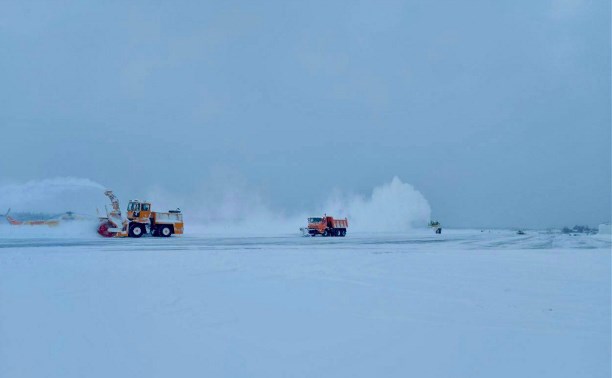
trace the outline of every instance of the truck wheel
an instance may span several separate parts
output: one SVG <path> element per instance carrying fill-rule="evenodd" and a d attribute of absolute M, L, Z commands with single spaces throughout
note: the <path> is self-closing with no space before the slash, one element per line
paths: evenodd
<path fill-rule="evenodd" d="M 335 235 L 336 237 L 340 237 L 341 235 L 341 231 L 340 229 L 336 229 L 335 231 Z"/>
<path fill-rule="evenodd" d="M 346 233 L 346 230 L 342 229 L 344 230 L 341 230 L 341 235 L 339 236 L 344 237 L 345 237 Z"/>
<path fill-rule="evenodd" d="M 326 231 L 325 229 L 322 236 L 324 237 L 328 237 L 329 236 L 329 232 L 326 228 Z"/>
<path fill-rule="evenodd" d="M 172 233 L 170 227 L 168 226 L 163 226 L 159 229 L 158 233 L 163 237 L 170 237 Z"/>
<path fill-rule="evenodd" d="M 128 235 L 131 237 L 136 238 L 140 238 L 145 232 L 144 227 L 140 225 L 130 225 Z"/>

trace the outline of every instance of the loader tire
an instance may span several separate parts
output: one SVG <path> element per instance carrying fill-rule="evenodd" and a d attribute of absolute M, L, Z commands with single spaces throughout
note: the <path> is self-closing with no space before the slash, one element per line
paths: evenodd
<path fill-rule="evenodd" d="M 130 225 L 128 235 L 131 237 L 136 238 L 140 238 L 146 231 L 143 225 L 135 224 L 134 225 Z"/>
<path fill-rule="evenodd" d="M 162 237 L 169 237 L 172 235 L 172 231 L 169 226 L 161 226 L 158 231 L 159 235 Z"/>

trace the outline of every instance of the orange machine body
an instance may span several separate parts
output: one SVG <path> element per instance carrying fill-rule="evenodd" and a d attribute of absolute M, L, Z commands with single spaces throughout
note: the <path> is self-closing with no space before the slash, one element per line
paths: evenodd
<path fill-rule="evenodd" d="M 137 238 L 147 234 L 159 237 L 168 237 L 174 234 L 183 234 L 184 230 L 183 215 L 179 209 L 166 212 L 156 212 L 152 211 L 151 203 L 147 201 L 133 200 L 129 201 L 127 208 L 127 217 L 123 218 L 117 197 L 110 191 L 106 191 L 105 194 L 111 200 L 112 208 L 110 212 L 107 208 L 107 216 L 99 218 L 101 222 L 98 229 L 99 234 L 106 237 L 133 237 Z"/>
<path fill-rule="evenodd" d="M 180 211 L 176 210 L 172 210 L 168 212 L 156 212 L 152 211 L 151 203 L 144 201 L 132 200 L 128 202 L 127 213 L 127 217 L 132 227 L 140 225 L 154 236 L 169 236 L 173 234 L 183 234 L 184 226 L 183 217 Z"/>

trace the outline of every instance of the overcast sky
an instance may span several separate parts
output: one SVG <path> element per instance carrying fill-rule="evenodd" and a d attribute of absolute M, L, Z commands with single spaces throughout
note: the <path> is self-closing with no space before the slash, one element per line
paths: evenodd
<path fill-rule="evenodd" d="M 150 188 L 160 188 L 180 196 L 236 183 L 262 196 L 272 207 L 296 212 L 323 204 L 332 189 L 365 194 L 396 176 L 416 187 L 429 200 L 434 218 L 454 227 L 511 226 L 542 227 L 609 222 L 611 209 L 610 1 L 567 0 L 519 1 L 325 1 L 146 1 L 14 2 L 0 1 L 0 181 L 20 181 L 66 176 L 88 178 L 137 197 Z"/>

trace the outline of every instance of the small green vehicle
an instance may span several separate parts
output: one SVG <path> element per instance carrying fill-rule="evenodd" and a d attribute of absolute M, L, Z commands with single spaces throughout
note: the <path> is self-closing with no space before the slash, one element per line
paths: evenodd
<path fill-rule="evenodd" d="M 440 222 L 431 220 L 433 221 L 430 221 L 429 226 L 430 228 L 434 229 L 435 233 L 437 234 L 441 234 L 442 232 L 442 228 Z"/>

